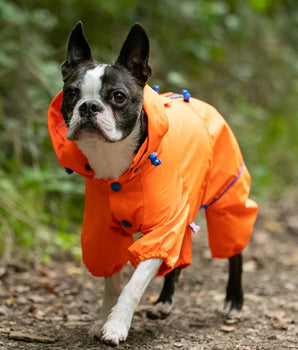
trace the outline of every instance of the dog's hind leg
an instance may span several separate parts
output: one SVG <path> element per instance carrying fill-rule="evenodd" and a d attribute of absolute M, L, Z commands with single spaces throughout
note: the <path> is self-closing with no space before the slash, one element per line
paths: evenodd
<path fill-rule="evenodd" d="M 109 314 L 111 310 L 116 304 L 118 299 L 121 292 L 121 284 L 120 286 L 121 278 L 121 272 L 116 274 L 115 274 L 105 278 L 105 285 L 103 301 L 100 311 L 99 316 L 97 320 L 92 327 L 89 332 L 89 336 L 93 338 L 99 338 L 100 340 L 101 334 L 101 329 Z"/>
<path fill-rule="evenodd" d="M 242 257 L 241 253 L 229 258 L 229 277 L 227 286 L 226 291 L 226 295 L 224 312 L 226 316 L 232 316 L 238 313 L 242 308 L 243 303 L 242 280 Z"/>
<path fill-rule="evenodd" d="M 147 311 L 147 317 L 151 319 L 163 319 L 167 317 L 170 313 L 173 307 L 173 299 L 176 287 L 178 282 L 179 276 L 181 271 L 180 268 L 176 268 L 165 276 L 164 283 L 161 293 L 157 301 Z"/>

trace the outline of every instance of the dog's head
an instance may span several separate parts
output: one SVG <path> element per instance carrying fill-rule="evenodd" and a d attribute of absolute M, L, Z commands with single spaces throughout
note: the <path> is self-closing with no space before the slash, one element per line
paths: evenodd
<path fill-rule="evenodd" d="M 71 31 L 68 41 L 66 61 L 62 65 L 62 73 L 64 82 L 63 93 L 63 101 L 61 111 L 68 128 L 66 136 L 70 140 L 78 141 L 91 136 L 98 137 L 106 142 L 114 142 L 122 140 L 131 133 L 142 111 L 143 89 L 147 80 L 151 75 L 151 68 L 148 62 L 149 56 L 149 40 L 144 30 L 139 24 L 135 24 L 131 29 L 123 45 L 118 58 L 113 65 L 100 64 L 93 60 L 90 48 L 84 36 L 81 21 Z"/>

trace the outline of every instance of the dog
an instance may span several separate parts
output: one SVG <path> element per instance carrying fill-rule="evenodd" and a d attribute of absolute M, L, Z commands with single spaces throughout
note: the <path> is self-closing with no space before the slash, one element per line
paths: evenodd
<path fill-rule="evenodd" d="M 180 94 L 168 93 L 160 95 L 146 84 L 151 75 L 151 67 L 149 63 L 149 38 L 140 23 L 132 26 L 115 63 L 111 65 L 99 63 L 94 60 L 83 32 L 82 22 L 78 22 L 68 37 L 66 61 L 62 64 L 63 90 L 51 102 L 48 118 L 49 131 L 60 165 L 66 168 L 68 173 L 75 172 L 86 177 L 85 209 L 82 235 L 83 261 L 93 275 L 105 277 L 105 292 L 99 318 L 89 332 L 92 337 L 101 339 L 104 343 L 114 346 L 126 340 L 134 312 L 147 286 L 154 276 L 165 276 L 164 283 L 160 296 L 146 315 L 151 318 L 166 318 L 171 312 L 175 290 L 181 270 L 191 264 L 191 232 L 199 230 L 194 221 L 198 210 L 205 209 L 210 247 L 213 257 L 229 259 L 229 276 L 226 291 L 225 314 L 230 315 L 242 309 L 243 295 L 241 283 L 242 269 L 242 251 L 248 242 L 256 219 L 257 204 L 249 199 L 250 177 L 242 158 L 236 139 L 223 117 L 211 106 L 190 96 L 188 90 Z M 120 271 L 129 260 L 136 269 L 122 292 L 120 288 Z M 144 235 L 133 242 L 133 235 L 139 231 Z"/>

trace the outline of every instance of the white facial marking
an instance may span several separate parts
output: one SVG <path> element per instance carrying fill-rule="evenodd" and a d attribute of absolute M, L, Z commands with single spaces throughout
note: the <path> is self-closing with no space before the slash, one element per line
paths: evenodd
<path fill-rule="evenodd" d="M 81 92 L 82 100 L 94 99 L 100 99 L 99 91 L 101 90 L 102 86 L 102 76 L 104 75 L 105 69 L 107 65 L 101 64 L 103 65 L 99 65 L 93 69 L 88 70 L 86 73 L 81 86 Z"/>

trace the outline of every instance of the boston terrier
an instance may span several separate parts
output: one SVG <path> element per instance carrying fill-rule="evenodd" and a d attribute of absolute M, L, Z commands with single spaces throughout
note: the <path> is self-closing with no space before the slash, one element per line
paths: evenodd
<path fill-rule="evenodd" d="M 208 225 L 210 248 L 214 257 L 229 258 L 229 275 L 226 292 L 225 314 L 230 315 L 242 309 L 243 297 L 241 284 L 242 260 L 241 252 L 248 242 L 256 217 L 256 204 L 248 198 L 250 180 L 235 139 L 225 121 L 214 108 L 190 96 L 171 93 L 160 95 L 149 87 L 147 82 L 151 75 L 148 37 L 141 25 L 135 24 L 131 29 L 123 45 L 118 58 L 113 65 L 98 63 L 92 58 L 91 51 L 83 33 L 82 23 L 78 22 L 72 31 L 68 40 L 66 61 L 62 64 L 63 90 L 50 105 L 49 124 L 52 141 L 61 165 L 86 177 L 85 215 L 82 234 L 83 260 L 92 274 L 105 277 L 105 292 L 99 317 L 88 334 L 110 345 L 116 346 L 127 338 L 133 315 L 147 286 L 155 275 L 164 276 L 164 284 L 159 298 L 147 313 L 149 318 L 167 318 L 173 306 L 173 298 L 180 271 L 191 263 L 191 232 L 197 229 L 193 221 L 199 209 L 205 209 Z M 120 271 L 129 260 L 136 269 L 125 287 L 120 290 Z M 134 242 L 131 234 L 140 232 L 144 235 Z"/>

